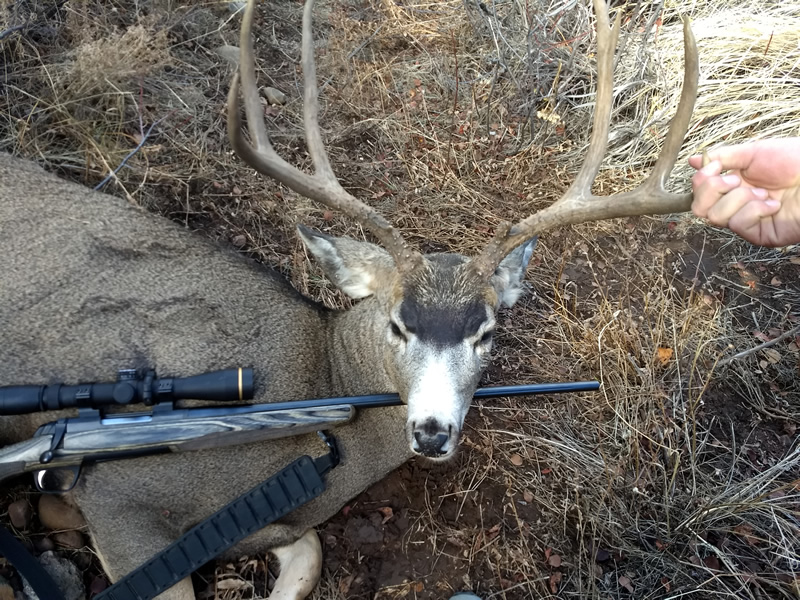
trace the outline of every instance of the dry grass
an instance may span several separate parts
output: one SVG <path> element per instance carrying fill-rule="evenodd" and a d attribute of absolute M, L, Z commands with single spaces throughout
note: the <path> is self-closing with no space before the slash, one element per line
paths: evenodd
<path fill-rule="evenodd" d="M 800 415 L 797 342 L 791 339 L 720 368 L 718 361 L 794 327 L 798 318 L 798 249 L 760 250 L 687 217 L 592 224 L 543 237 L 528 275 L 533 292 L 505 317 L 488 383 L 599 378 L 604 384 L 599 394 L 543 400 L 512 400 L 480 406 L 471 415 L 460 464 L 477 466 L 451 474 L 450 494 L 464 502 L 496 489 L 500 523 L 456 524 L 441 517 L 442 497 L 431 496 L 416 510 L 408 537 L 426 540 L 432 561 L 452 560 L 470 573 L 468 584 L 490 598 L 796 598 L 800 593 L 800 452 L 795 432 Z M 569 185 L 587 141 L 593 94 L 592 18 L 585 2 L 498 0 L 481 5 L 460 0 L 395 2 L 335 0 L 319 6 L 319 71 L 323 78 L 321 118 L 336 172 L 349 190 L 376 206 L 425 251 L 476 252 L 501 220 L 518 218 L 553 200 Z M 256 175 L 231 156 L 224 132 L 224 105 L 230 68 L 215 50 L 237 40 L 238 18 L 219 2 L 87 1 L 53 8 L 32 1 L 3 4 L 0 29 L 27 24 L 0 42 L 4 94 L 0 99 L 0 147 L 95 186 L 158 124 L 107 190 L 209 234 L 287 273 L 300 290 L 333 305 L 345 303 L 308 261 L 292 231 L 297 222 L 359 237 L 360 229 Z M 627 6 L 608 165 L 595 186 L 603 194 L 628 188 L 647 173 L 677 102 L 681 67 L 681 13 L 692 16 L 703 71 L 695 117 L 676 170 L 676 188 L 687 188 L 686 156 L 708 146 L 754 137 L 800 134 L 798 4 L 744 1 L 670 2 L 661 14 L 645 2 Z M 299 3 L 271 3 L 259 19 L 260 80 L 288 93 L 288 105 L 267 110 L 273 137 L 286 159 L 309 166 L 302 139 L 299 70 Z M 218 568 L 217 579 L 242 578 L 210 597 L 232 599 L 262 595 L 252 562 Z M 340 572 L 328 572 L 314 598 L 343 598 Z M 375 597 L 415 597 L 415 587 L 381 589 Z M 457 542 L 465 549 L 454 555 L 449 545 Z"/>

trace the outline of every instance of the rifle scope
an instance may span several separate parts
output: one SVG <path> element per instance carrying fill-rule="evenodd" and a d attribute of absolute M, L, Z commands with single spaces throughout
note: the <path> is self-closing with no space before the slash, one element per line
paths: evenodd
<path fill-rule="evenodd" d="M 70 385 L 55 384 L 44 386 L 29 385 L 0 387 L 0 415 L 13 415 L 77 407 L 97 409 L 101 407 L 142 403 L 149 405 L 161 402 L 186 399 L 221 401 L 249 400 L 253 398 L 253 370 L 249 368 L 234 368 L 185 377 L 157 378 L 155 371 L 120 370 L 117 382 Z"/>

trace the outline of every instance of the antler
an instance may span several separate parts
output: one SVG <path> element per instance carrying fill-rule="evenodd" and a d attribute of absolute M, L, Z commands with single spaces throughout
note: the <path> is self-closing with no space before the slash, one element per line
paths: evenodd
<path fill-rule="evenodd" d="M 591 193 L 591 188 L 606 150 L 610 121 L 613 86 L 613 61 L 620 29 L 620 13 L 613 26 L 609 28 L 608 10 L 604 0 L 593 0 L 597 24 L 597 92 L 592 134 L 587 154 L 581 169 L 574 182 L 562 197 L 550 206 L 530 216 L 513 226 L 505 222 L 499 226 L 494 238 L 479 256 L 471 261 L 471 268 L 481 278 L 489 278 L 505 256 L 524 241 L 549 229 L 559 226 L 620 217 L 681 212 L 689 211 L 693 194 L 675 194 L 667 192 L 664 187 L 674 165 L 688 127 L 696 99 L 699 74 L 697 48 L 688 20 L 684 20 L 684 80 L 678 109 L 669 129 L 662 151 L 652 172 L 646 180 L 634 190 L 609 196 L 596 196 Z"/>
<path fill-rule="evenodd" d="M 312 28 L 312 16 L 313 0 L 307 0 L 304 9 L 302 31 L 302 66 L 304 78 L 304 126 L 307 146 L 315 167 L 314 176 L 304 173 L 281 158 L 271 146 L 265 124 L 256 83 L 252 33 L 251 35 L 255 1 L 249 0 L 244 14 L 241 28 L 239 73 L 234 76 L 228 96 L 227 122 L 229 139 L 235 151 L 242 160 L 258 171 L 276 180 L 302 195 L 349 216 L 371 231 L 393 257 L 400 274 L 411 272 L 422 260 L 422 256 L 409 248 L 398 231 L 379 213 L 344 190 L 333 172 L 323 143 L 318 121 L 318 93 L 316 80 Z M 241 77 L 245 111 L 252 144 L 244 140 L 239 105 L 239 77 Z"/>

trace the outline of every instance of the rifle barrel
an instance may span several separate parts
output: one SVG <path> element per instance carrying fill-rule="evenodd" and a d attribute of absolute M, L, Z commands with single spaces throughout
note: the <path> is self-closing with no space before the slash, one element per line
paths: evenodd
<path fill-rule="evenodd" d="M 317 407 L 321 408 L 329 406 L 348 404 L 358 408 L 368 408 L 398 405 L 402 404 L 399 395 L 395 393 L 387 393 L 357 396 L 314 399 L 263 404 L 257 405 L 263 410 L 285 410 Z M 477 389 L 473 398 L 492 398 L 510 396 L 563 393 L 568 393 L 599 390 L 600 385 L 599 381 L 583 381 L 579 382 L 534 384 L 489 387 Z"/>

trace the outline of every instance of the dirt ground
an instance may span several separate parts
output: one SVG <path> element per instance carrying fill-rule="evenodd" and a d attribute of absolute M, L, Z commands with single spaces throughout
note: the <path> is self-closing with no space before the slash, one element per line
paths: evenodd
<path fill-rule="evenodd" d="M 561 598 L 634 599 L 800 598 L 800 248 L 763 249 L 685 216 L 620 220 L 565 228 L 542 236 L 528 272 L 529 293 L 500 317 L 493 359 L 481 385 L 598 379 L 604 386 L 595 393 L 478 402 L 468 415 L 460 453 L 446 466 L 413 461 L 357 497 L 319 531 L 325 557 L 323 579 L 313 598 L 331 600 L 445 599 L 456 590 L 473 589 L 485 599 Z M 477 253 L 502 219 L 518 219 L 556 199 L 574 178 L 586 140 L 591 111 L 593 22 L 587 3 L 329 0 L 317 7 L 321 118 L 334 169 L 346 188 L 385 214 L 421 250 Z M 283 272 L 301 292 L 335 307 L 349 305 L 308 259 L 293 230 L 297 223 L 363 239 L 361 228 L 256 174 L 233 155 L 225 134 L 225 100 L 232 71 L 223 46 L 238 44 L 239 17 L 227 3 L 160 0 L 2 3 L 0 149 L 30 158 L 63 176 L 127 199 Z M 679 34 L 681 12 L 724 10 L 723 3 L 671 7 L 656 15 L 649 3 L 625 4 L 627 45 L 608 159 L 594 187 L 597 194 L 627 190 L 644 178 L 670 117 L 661 112 L 676 85 L 663 80 L 666 41 Z M 301 2 L 285 0 L 261 6 L 257 18 L 258 81 L 286 92 L 286 105 L 263 104 L 271 137 L 285 159 L 306 168 L 310 165 L 302 135 L 299 29 Z M 754 106 L 751 129 L 727 127 L 738 118 L 701 101 L 714 79 L 709 73 L 675 177 L 677 189 L 688 187 L 685 155 L 699 147 L 763 132 L 800 133 L 800 113 Z M 269 556 L 249 556 L 233 563 L 209 564 L 194 576 L 199 599 L 234 600 L 266 597 L 275 575 Z M 785 80 L 799 80 L 796 39 L 776 28 L 736 34 L 758 37 L 732 70 L 743 77 L 777 51 L 785 54 Z M 78 565 L 91 596 L 107 583 L 90 548 L 71 549 L 34 516 L 28 529 L 17 533 L 38 553 L 53 547 Z M 709 30 L 697 25 L 702 61 L 710 72 L 732 52 L 712 54 Z M 0 507 L 24 498 L 35 509 L 39 499 L 25 482 L 6 489 Z M 19 590 L 19 578 L 1 561 L 0 574 Z"/>

